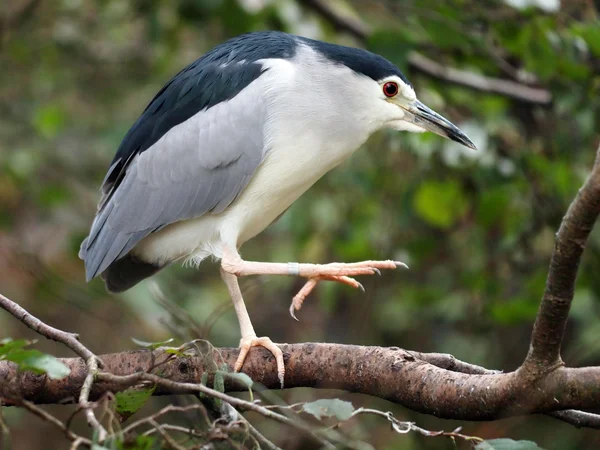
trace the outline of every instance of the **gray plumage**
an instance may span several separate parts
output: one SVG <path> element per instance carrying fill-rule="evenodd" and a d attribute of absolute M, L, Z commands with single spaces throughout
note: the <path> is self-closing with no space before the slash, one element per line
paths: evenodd
<path fill-rule="evenodd" d="M 90 280 L 107 269 L 115 261 L 123 257 L 145 236 L 171 223 L 200 216 L 208 212 L 219 213 L 230 204 L 246 185 L 263 158 L 262 126 L 265 113 L 253 104 L 251 110 L 233 106 L 219 117 L 211 116 L 213 106 L 236 99 L 238 93 L 261 75 L 263 66 L 257 60 L 269 57 L 291 58 L 295 45 L 293 37 L 284 33 L 269 32 L 249 34 L 232 40 L 215 48 L 176 75 L 155 97 L 124 139 L 113 161 L 102 186 L 103 197 L 89 235 L 82 243 L 79 256 L 86 262 L 86 280 Z"/>
<path fill-rule="evenodd" d="M 312 49 L 311 73 L 313 78 L 303 82 L 312 90 L 327 89 L 327 85 L 318 85 L 323 78 L 320 68 L 324 67 L 349 69 L 359 75 L 378 81 L 394 75 L 414 97 L 411 85 L 397 67 L 380 56 L 361 49 L 340 46 L 278 32 L 260 32 L 242 35 L 216 47 L 180 72 L 161 89 L 123 139 L 102 185 L 102 197 L 89 235 L 82 244 L 79 255 L 85 261 L 87 281 L 102 273 L 109 290 L 124 290 L 160 269 L 162 265 L 187 254 L 170 253 L 169 261 L 144 261 L 129 254 L 144 238 L 172 224 L 224 211 L 246 187 L 270 150 L 265 141 L 265 128 L 271 117 L 260 91 L 252 97 L 242 98 L 270 67 L 265 61 L 295 59 L 301 45 Z M 337 120 L 343 126 L 329 136 L 334 141 L 342 141 L 351 137 L 341 119 L 338 97 L 327 97 L 324 93 L 317 96 L 325 114 L 327 108 L 338 108 Z M 353 141 L 359 143 L 367 137 L 368 131 L 360 129 Z M 303 96 L 307 94 L 300 85 L 296 93 Z M 294 112 L 294 99 L 290 99 L 289 110 Z M 291 115 L 290 125 L 298 119 Z"/>
<path fill-rule="evenodd" d="M 263 147 L 261 125 L 264 120 L 264 112 L 257 108 L 248 112 L 226 103 L 218 117 L 210 109 L 175 127 L 148 150 L 135 156 L 118 187 L 107 194 L 111 197 L 103 205 L 82 248 L 81 256 L 86 260 L 86 273 L 88 280 L 104 271 L 116 260 L 123 257 L 144 237 L 168 224 L 200 216 L 209 212 L 220 213 L 229 205 L 246 185 L 263 158 Z"/>

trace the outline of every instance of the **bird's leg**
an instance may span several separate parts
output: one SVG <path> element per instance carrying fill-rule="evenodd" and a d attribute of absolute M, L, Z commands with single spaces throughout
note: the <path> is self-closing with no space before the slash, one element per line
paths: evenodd
<path fill-rule="evenodd" d="M 244 302 L 236 275 L 229 272 L 221 268 L 221 276 L 227 287 L 230 294 L 239 323 L 241 333 L 240 348 L 240 352 L 234 367 L 234 371 L 239 372 L 251 347 L 258 346 L 264 347 L 268 350 L 275 356 L 276 360 L 279 380 L 282 388 L 284 384 L 284 376 L 285 370 L 284 365 L 283 352 L 267 337 L 257 337 L 253 327 Z"/>
<path fill-rule="evenodd" d="M 300 309 L 305 298 L 313 289 L 319 281 L 326 280 L 340 282 L 362 290 L 362 285 L 351 277 L 359 275 L 367 275 L 380 274 L 380 269 L 395 269 L 399 267 L 408 267 L 403 263 L 391 260 L 381 261 L 366 261 L 351 263 L 312 264 L 306 263 L 272 263 L 244 261 L 237 252 L 225 251 L 221 263 L 222 270 L 236 276 L 261 275 L 293 275 L 308 278 L 307 282 L 294 298 L 290 310 L 291 315 L 295 318 L 294 311 Z"/>

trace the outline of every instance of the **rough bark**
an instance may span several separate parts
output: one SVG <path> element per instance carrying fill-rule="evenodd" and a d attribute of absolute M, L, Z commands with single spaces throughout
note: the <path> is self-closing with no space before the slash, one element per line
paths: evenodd
<path fill-rule="evenodd" d="M 441 368 L 429 363 L 402 349 L 316 343 L 282 345 L 286 360 L 285 388 L 303 387 L 333 388 L 375 396 L 400 404 L 413 410 L 434 415 L 442 418 L 468 420 L 490 420 L 513 415 L 548 412 L 575 408 L 587 409 L 600 407 L 600 368 L 569 369 L 560 367 L 539 381 L 532 381 L 518 372 L 483 374 L 462 373 Z M 72 369 L 71 375 L 62 381 L 26 373 L 18 375 L 13 364 L 0 363 L 0 398 L 20 397 L 36 403 L 71 403 L 75 401 L 87 372 L 84 362 L 78 358 L 62 359 Z M 177 357 L 162 365 L 165 355 L 160 349 L 154 352 L 144 350 L 100 356 L 106 371 L 118 375 L 130 375 L 139 372 L 150 372 L 180 383 L 199 383 L 205 369 L 205 356 Z M 279 385 L 274 359 L 268 351 L 260 348 L 253 348 L 243 368 L 253 380 L 268 389 L 277 389 Z M 116 392 L 125 388 L 124 384 L 99 381 L 94 384 L 90 397 L 95 400 L 108 391 Z M 237 357 L 238 349 L 218 348 L 212 356 L 218 361 L 222 358 L 231 368 Z M 226 380 L 226 391 L 246 390 L 234 380 Z M 156 395 L 184 393 L 190 390 L 172 391 L 158 387 Z"/>
<path fill-rule="evenodd" d="M 600 153 L 599 151 L 592 173 L 572 203 L 563 219 L 556 237 L 544 294 L 536 319 L 532 335 L 530 349 L 523 368 L 528 371 L 534 376 L 538 376 L 557 365 L 562 365 L 560 354 L 561 344 L 571 305 L 573 298 L 579 263 L 589 235 L 600 213 Z"/>

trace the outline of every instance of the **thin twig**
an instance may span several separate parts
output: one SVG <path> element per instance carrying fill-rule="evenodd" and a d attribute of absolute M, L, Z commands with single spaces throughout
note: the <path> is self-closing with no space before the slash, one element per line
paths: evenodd
<path fill-rule="evenodd" d="M 147 423 L 151 420 L 157 420 L 163 416 L 169 413 L 174 412 L 183 412 L 198 411 L 202 412 L 206 420 L 206 422 L 210 427 L 210 422 L 207 417 L 205 406 L 199 403 L 193 403 L 195 404 L 184 406 L 168 405 L 155 413 L 147 417 L 138 420 L 132 423 L 122 430 L 121 430 L 119 434 L 124 436 L 132 432 L 137 428 Z"/>
<path fill-rule="evenodd" d="M 65 345 L 85 360 L 95 357 L 93 353 L 79 341 L 76 334 L 66 332 L 53 327 L 46 324 L 31 314 L 19 305 L 1 294 L 0 295 L 0 307 L 8 312 L 38 334 L 42 335 L 49 339 L 56 341 Z"/>
<path fill-rule="evenodd" d="M 201 384 L 177 382 L 169 380 L 153 374 L 140 372 L 125 376 L 115 375 L 111 373 L 103 372 L 99 372 L 97 376 L 99 380 L 107 381 L 115 383 L 121 383 L 125 385 L 130 385 L 140 381 L 148 381 L 174 391 L 185 391 L 191 393 L 202 393 L 229 403 L 234 406 L 244 410 L 252 411 L 260 414 L 265 417 L 293 427 L 297 425 L 294 421 L 280 414 L 276 413 L 261 406 L 217 391 Z"/>
<path fill-rule="evenodd" d="M 107 436 L 107 431 L 100 423 L 96 417 L 93 410 L 95 404 L 89 402 L 89 397 L 92 386 L 94 382 L 94 377 L 98 370 L 98 358 L 95 355 L 86 361 L 87 370 L 87 374 L 81 389 L 79 399 L 79 405 L 83 408 L 87 423 L 95 430 L 98 435 L 98 442 L 104 442 Z"/>
<path fill-rule="evenodd" d="M 88 445 L 85 438 L 80 437 L 73 441 L 73 442 L 70 448 L 70 450 L 78 450 L 81 445 L 84 445 L 88 446 Z"/>
<path fill-rule="evenodd" d="M 600 429 L 600 415 L 583 411 L 571 410 L 564 411 L 558 411 L 546 414 L 548 415 L 562 421 L 570 424 L 578 428 L 589 428 Z"/>
<path fill-rule="evenodd" d="M 66 332 L 50 326 L 31 314 L 19 305 L 1 294 L 0 295 L 0 307 L 7 311 L 35 332 L 57 342 L 62 343 L 84 359 L 86 363 L 87 373 L 85 380 L 81 388 L 79 399 L 79 404 L 85 411 L 85 415 L 88 423 L 98 434 L 101 443 L 106 437 L 106 431 L 96 418 L 92 408 L 93 405 L 89 403 L 89 396 L 94 379 L 94 375 L 102 364 L 98 357 L 80 342 L 76 334 Z"/>
<path fill-rule="evenodd" d="M 295 420 L 274 412 L 260 405 L 228 395 L 207 387 L 201 384 L 177 382 L 169 380 L 153 374 L 141 372 L 124 376 L 120 376 L 105 372 L 99 372 L 96 377 L 100 380 L 127 385 L 135 384 L 140 381 L 148 381 L 152 383 L 174 391 L 182 392 L 197 393 L 199 392 L 226 402 L 239 409 L 256 412 L 264 417 L 268 418 L 300 430 L 306 432 L 323 445 L 330 447 L 331 445 L 328 441 L 319 436 L 312 430 L 299 421 Z"/>
<path fill-rule="evenodd" d="M 238 420 L 244 422 L 251 436 L 260 444 L 269 450 L 282 450 L 282 449 L 269 440 L 256 429 L 247 419 L 228 403 L 223 403 L 231 408 L 230 414 L 235 414 Z"/>
<path fill-rule="evenodd" d="M 81 444 L 91 447 L 92 443 L 89 439 L 84 438 L 74 433 L 70 430 L 58 419 L 45 411 L 34 404 L 30 402 L 25 400 L 21 400 L 18 405 L 23 407 L 29 411 L 43 420 L 53 425 L 64 433 L 67 438 L 73 442 L 77 441 Z"/>
<path fill-rule="evenodd" d="M 426 353 L 411 351 L 407 352 L 416 358 L 416 359 L 427 362 L 437 367 L 445 369 L 454 372 L 478 375 L 497 375 L 503 373 L 501 370 L 492 370 L 479 366 L 458 360 L 457 358 L 450 354 L 440 353 Z"/>
<path fill-rule="evenodd" d="M 167 433 L 166 429 L 162 427 L 154 420 L 150 418 L 149 422 L 158 432 L 168 445 L 175 450 L 186 450 L 186 447 L 180 445 Z"/>
<path fill-rule="evenodd" d="M 552 100 L 551 93 L 545 89 L 535 88 L 508 80 L 498 78 L 488 77 L 472 72 L 442 65 L 418 52 L 409 52 L 408 59 L 409 64 L 414 68 L 433 77 L 458 85 L 478 90 L 484 92 L 497 94 L 523 101 L 531 103 L 544 104 L 549 104 Z"/>
<path fill-rule="evenodd" d="M 394 417 L 393 413 L 380 411 L 375 409 L 363 408 L 359 408 L 352 413 L 351 418 L 363 414 L 368 414 L 377 415 L 386 418 L 391 424 L 394 431 L 401 434 L 405 434 L 414 431 L 428 437 L 432 437 L 445 436 L 453 439 L 458 438 L 470 442 L 478 443 L 483 441 L 483 439 L 475 436 L 464 435 L 460 433 L 461 428 L 460 427 L 451 432 L 441 431 L 432 431 L 422 428 L 411 422 L 400 421 Z"/>
<path fill-rule="evenodd" d="M 203 433 L 200 432 L 194 429 L 176 425 L 168 424 L 159 424 L 159 426 L 148 430 L 141 434 L 144 436 L 149 436 L 158 432 L 160 427 L 165 430 L 173 431 L 185 434 L 189 436 L 196 437 L 204 437 Z"/>
<path fill-rule="evenodd" d="M 415 69 L 430 76 L 458 85 L 485 92 L 498 94 L 530 103 L 547 104 L 552 101 L 551 93 L 544 89 L 530 87 L 513 81 L 488 77 L 472 72 L 445 66 L 417 52 L 413 51 L 408 54 L 408 63 Z M 336 28 L 349 33 L 361 41 L 366 42 L 372 32 L 369 26 L 357 18 L 341 13 L 333 6 L 333 2 L 328 2 L 321 0 L 298 0 L 303 4 L 317 12 Z"/>
<path fill-rule="evenodd" d="M 4 420 L 3 411 L 3 406 L 0 400 L 0 450 L 5 449 L 11 449 L 10 434 L 10 430 Z"/>

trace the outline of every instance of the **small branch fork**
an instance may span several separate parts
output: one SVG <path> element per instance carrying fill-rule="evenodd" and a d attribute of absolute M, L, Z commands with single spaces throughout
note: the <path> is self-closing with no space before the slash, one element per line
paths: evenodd
<path fill-rule="evenodd" d="M 556 237 L 544 294 L 536 319 L 532 335 L 530 349 L 522 369 L 535 377 L 541 375 L 550 368 L 563 365 L 560 355 L 561 344 L 575 289 L 575 283 L 580 260 L 590 233 L 600 213 L 600 149 L 599 147 L 592 172 L 572 203 L 563 219 Z"/>
<path fill-rule="evenodd" d="M 98 357 L 80 342 L 76 334 L 66 332 L 50 326 L 46 324 L 39 319 L 32 315 L 16 303 L 4 296 L 0 294 L 0 307 L 7 311 L 35 332 L 47 338 L 63 344 L 84 359 L 87 371 L 84 382 L 81 388 L 79 396 L 79 405 L 85 412 L 86 419 L 88 423 L 94 430 L 97 434 L 101 442 L 106 438 L 107 433 L 103 426 L 99 423 L 93 412 L 93 404 L 89 402 L 89 396 L 96 372 L 102 364 Z"/>

